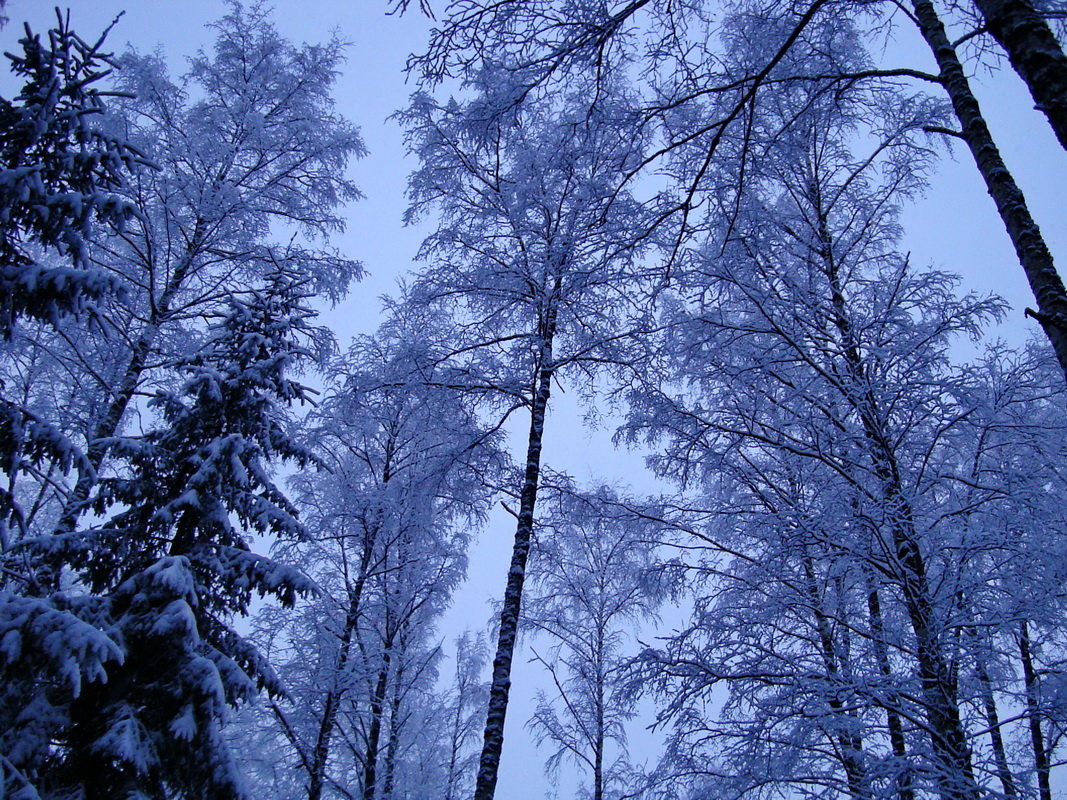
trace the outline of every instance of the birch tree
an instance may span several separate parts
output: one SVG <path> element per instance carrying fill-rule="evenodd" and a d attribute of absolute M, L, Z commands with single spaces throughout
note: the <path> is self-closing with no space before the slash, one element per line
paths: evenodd
<path fill-rule="evenodd" d="M 903 97 L 893 102 L 895 125 L 876 129 L 882 141 L 870 155 L 854 156 L 844 144 L 857 125 L 873 125 L 874 97 L 843 94 L 831 100 L 792 91 L 763 110 L 792 119 L 790 136 L 772 119 L 732 152 L 762 151 L 740 204 L 726 208 L 709 196 L 711 240 L 679 283 L 689 290 L 668 313 L 676 322 L 666 340 L 666 370 L 697 391 L 688 402 L 671 387 L 635 395 L 634 425 L 663 437 L 666 447 L 657 461 L 663 473 L 706 482 L 719 523 L 700 535 L 712 554 L 695 572 L 712 577 L 695 621 L 665 654 L 649 654 L 669 677 L 669 713 L 695 741 L 724 740 L 712 768 L 704 771 L 721 791 L 744 793 L 783 782 L 817 795 L 934 792 L 945 798 L 978 798 L 983 792 L 969 719 L 971 684 L 960 681 L 962 634 L 968 623 L 959 598 L 979 592 L 988 575 L 968 562 L 972 552 L 1008 558 L 1014 541 L 960 525 L 977 508 L 989 508 L 1003 497 L 996 485 L 973 481 L 955 433 L 977 412 L 965 398 L 967 382 L 949 362 L 946 349 L 953 336 L 974 335 L 999 311 L 997 302 L 955 297 L 951 277 L 915 270 L 896 251 L 895 201 L 922 177 L 922 150 L 910 144 L 924 116 Z M 692 710 L 690 691 L 722 681 L 735 691 L 723 713 L 736 729 L 703 722 Z M 673 752 L 682 771 L 701 758 L 680 737 Z"/>
<path fill-rule="evenodd" d="M 61 361 L 82 395 L 92 393 L 93 405 L 77 432 L 90 466 L 58 500 L 62 507 L 54 528 L 61 533 L 74 528 L 110 448 L 136 398 L 168 382 L 167 366 L 203 339 L 203 321 L 225 305 L 228 293 L 255 282 L 284 261 L 313 279 L 315 292 L 336 302 L 359 273 L 358 264 L 329 249 L 327 237 L 343 228 L 339 206 L 360 196 L 344 171 L 349 160 L 365 152 L 356 128 L 336 113 L 330 91 L 344 53 L 340 41 L 295 47 L 278 34 L 262 4 L 245 7 L 235 3 L 216 25 L 212 49 L 191 59 L 189 71 L 178 83 L 170 80 L 161 56 L 130 52 L 123 57 L 115 85 L 128 98 L 113 105 L 109 123 L 159 167 L 126 187 L 122 198 L 135 212 L 121 233 L 99 241 L 87 257 L 124 290 L 123 299 L 113 301 L 102 315 L 102 335 L 87 339 L 67 330 L 59 341 L 47 336 L 38 344 Z M 273 240 L 280 232 L 290 244 L 282 245 Z"/>
<path fill-rule="evenodd" d="M 447 764 L 444 800 L 457 800 L 473 791 L 475 772 L 477 768 L 477 752 L 471 749 L 477 746 L 484 726 L 483 716 L 486 704 L 487 685 L 482 678 L 487 656 L 487 645 L 484 635 L 473 635 L 467 631 L 455 640 L 456 660 L 453 683 L 447 699 L 446 713 L 447 735 Z"/>
<path fill-rule="evenodd" d="M 360 341 L 337 363 L 332 386 L 309 422 L 321 471 L 293 478 L 311 541 L 282 544 L 278 552 L 313 576 L 324 593 L 319 599 L 290 615 L 272 609 L 262 614 L 262 638 L 277 655 L 279 672 L 289 687 L 290 699 L 273 704 L 272 713 L 303 779 L 302 793 L 312 800 L 355 786 L 366 800 L 399 797 L 411 787 L 395 782 L 402 763 L 439 762 L 436 752 L 401 753 L 420 735 L 416 724 L 405 721 L 434 703 L 423 698 L 432 688 L 440 652 L 433 630 L 466 566 L 467 526 L 477 526 L 485 512 L 489 482 L 499 466 L 494 432 L 481 426 L 463 395 L 447 387 L 447 371 L 435 365 L 435 346 L 415 336 L 431 337 L 433 326 L 397 324 Z"/>
<path fill-rule="evenodd" d="M 519 409 L 528 413 L 529 427 L 518 479 L 506 491 L 517 501 L 514 545 L 503 600 L 476 797 L 488 800 L 495 790 L 526 569 L 535 522 L 546 417 L 553 386 L 571 375 L 589 374 L 600 365 L 633 365 L 632 334 L 642 323 L 641 297 L 649 279 L 640 262 L 647 211 L 617 184 L 621 176 L 641 158 L 643 142 L 619 90 L 590 112 L 578 95 L 521 108 L 505 120 L 486 112 L 522 88 L 503 67 L 485 69 L 469 87 L 472 100 L 438 104 L 420 93 L 404 116 L 411 148 L 423 162 L 410 181 L 411 219 L 436 208 L 439 215 L 437 230 L 425 242 L 420 255 L 429 263 L 411 282 L 407 304 L 444 309 L 455 328 L 448 359 L 471 392 L 493 402 L 506 418 Z"/>
<path fill-rule="evenodd" d="M 547 651 L 534 649 L 534 660 L 546 667 L 554 688 L 551 694 L 539 693 L 537 708 L 528 725 L 540 742 L 552 749 L 546 767 L 554 772 L 565 759 L 575 761 L 591 779 L 590 796 L 595 800 L 619 797 L 626 765 L 626 723 L 635 714 L 633 698 L 624 695 L 627 648 L 632 646 L 625 627 L 641 625 L 653 616 L 660 592 L 656 575 L 655 537 L 650 525 L 638 515 L 629 513 L 614 492 L 604 487 L 587 495 L 563 495 L 540 528 L 533 556 L 533 591 L 523 616 L 523 624 L 548 645 Z"/>
<path fill-rule="evenodd" d="M 675 212 L 687 231 L 695 201 L 725 140 L 759 123 L 764 95 L 783 83 L 815 85 L 831 94 L 858 81 L 896 84 L 904 79 L 941 90 L 950 103 L 958 128 L 936 125 L 938 132 L 965 143 L 1000 217 L 1038 305 L 1027 314 L 1040 323 L 1067 375 L 1067 294 L 1049 248 L 991 134 L 963 62 L 933 0 L 915 0 L 906 7 L 891 3 L 854 5 L 818 0 L 801 5 L 772 3 L 682 3 L 622 0 L 616 3 L 470 2 L 452 4 L 433 33 L 427 51 L 412 64 L 431 85 L 450 75 L 470 76 L 485 63 L 504 62 L 523 87 L 514 99 L 559 91 L 576 74 L 599 76 L 636 69 L 647 78 L 645 121 L 659 123 L 662 140 L 635 176 L 678 148 L 696 148 L 703 154 L 680 180 Z M 880 68 L 865 57 L 860 62 L 804 61 L 803 53 L 828 53 L 811 46 L 830 25 L 840 31 L 838 42 L 863 42 L 867 32 L 889 28 L 915 31 L 935 59 L 936 74 L 909 66 Z M 1052 113 L 1064 98 L 1054 78 L 1061 54 L 1056 43 L 1034 35 L 1011 42 L 1013 63 L 1043 64 L 1044 106 Z M 1022 25 L 1026 4 L 985 4 L 991 29 L 1003 24 Z M 757 151 L 740 163 L 732 183 L 741 187 Z M 1030 14 L 1031 33 L 1040 27 L 1040 15 Z M 968 30 L 961 33 L 961 42 L 981 33 Z M 510 108 L 510 99 L 499 107 L 503 114 Z M 675 252 L 685 244 L 680 237 Z"/>

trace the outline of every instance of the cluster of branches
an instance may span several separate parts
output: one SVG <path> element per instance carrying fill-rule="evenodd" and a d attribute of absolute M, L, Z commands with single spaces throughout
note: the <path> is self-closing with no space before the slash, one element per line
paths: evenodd
<path fill-rule="evenodd" d="M 352 797 L 366 800 L 419 796 L 463 797 L 471 775 L 469 745 L 482 713 L 484 643 L 477 634 L 466 634 L 456 643 L 455 687 L 438 690 L 442 649 L 435 637 L 436 623 L 465 572 L 469 533 L 486 514 L 491 481 L 503 466 L 495 432 L 484 428 L 440 364 L 435 348 L 419 343 L 413 330 L 391 325 L 374 338 L 359 339 L 344 357 L 337 360 L 327 394 L 308 422 L 316 456 L 325 469 L 294 478 L 295 498 L 311 535 L 277 548 L 277 555 L 300 565 L 317 583 L 321 594 L 294 614 L 276 607 L 257 614 L 255 638 L 287 687 L 288 697 L 267 703 L 234 734 L 254 741 L 256 797 Z M 431 333 L 433 324 L 424 319 L 418 337 Z"/>
<path fill-rule="evenodd" d="M 10 67 L 24 83 L 16 98 L 0 100 L 3 338 L 0 360 L 0 472 L 0 794 L 6 797 L 242 797 L 245 789 L 221 729 L 229 708 L 282 685 L 257 649 L 233 625 L 258 595 L 289 605 L 316 587 L 294 566 L 252 552 L 254 534 L 287 541 L 307 536 L 294 505 L 271 477 L 278 462 L 311 468 L 317 456 L 293 436 L 290 408 L 310 402 L 313 393 L 294 378 L 331 347 L 329 333 L 313 325 L 312 295 L 340 299 L 360 267 L 326 247 L 326 236 L 342 227 L 337 208 L 359 194 L 344 176 L 346 162 L 364 151 L 357 130 L 335 113 L 329 93 L 342 53 L 339 42 L 296 48 L 279 36 L 262 8 L 233 4 L 216 26 L 214 48 L 195 57 L 179 83 L 168 78 L 160 55 L 113 56 L 75 34 L 63 14 L 44 37 L 27 29 Z M 292 229 L 289 245 L 277 246 L 269 236 L 279 225 Z"/>
<path fill-rule="evenodd" d="M 921 155 L 906 144 L 906 126 L 893 126 L 873 154 L 850 152 L 858 119 L 815 99 L 799 111 L 792 96 L 780 112 L 807 118 L 792 136 L 767 143 L 768 167 L 752 180 L 739 208 L 720 208 L 709 233 L 714 249 L 693 254 L 678 282 L 690 299 L 676 301 L 659 361 L 669 381 L 635 387 L 628 433 L 661 444 L 655 464 L 694 490 L 673 516 L 680 522 L 678 567 L 689 575 L 695 615 L 683 630 L 642 655 L 639 673 L 668 698 L 658 720 L 670 729 L 667 753 L 652 778 L 652 796 L 762 796 L 789 789 L 816 797 L 976 798 L 991 793 L 1049 796 L 1051 766 L 1064 718 L 1057 698 L 1062 677 L 1062 434 L 1064 423 L 1062 382 L 1050 353 L 1035 345 L 1016 353 L 995 346 L 971 365 L 955 365 L 949 354 L 954 337 L 975 335 L 1003 310 L 996 300 L 956 294 L 956 278 L 915 268 L 897 251 L 894 197 L 912 183 Z M 892 108 L 909 119 L 908 104 L 899 98 Z M 1056 587 L 1037 602 L 1038 587 Z"/>
<path fill-rule="evenodd" d="M 655 448 L 652 464 L 689 492 L 658 523 L 675 529 L 673 570 L 688 585 L 694 620 L 631 665 L 632 691 L 655 690 L 669 743 L 663 760 L 648 776 L 605 787 L 602 712 L 573 666 L 575 636 L 562 610 L 551 624 L 530 622 L 555 638 L 560 660 L 540 659 L 555 678 L 567 720 L 543 706 L 532 726 L 589 771 L 596 796 L 722 797 L 772 794 L 974 798 L 993 792 L 1047 796 L 1061 728 L 1062 590 L 1058 538 L 1062 533 L 1062 383 L 1067 370 L 1067 294 L 1020 188 L 1003 162 L 969 82 L 967 60 L 1007 55 L 1062 143 L 1066 60 L 1054 31 L 1055 10 L 1022 2 L 956 4 L 942 12 L 929 0 L 910 3 L 461 0 L 445 7 L 426 52 L 410 62 L 427 92 L 458 79 L 465 99 L 444 104 L 419 94 L 407 117 L 422 164 L 411 185 L 416 209 L 437 203 L 443 221 L 424 252 L 432 264 L 414 284 L 414 300 L 448 307 L 466 333 L 453 358 L 531 414 L 530 445 L 491 690 L 476 799 L 494 797 L 530 538 L 565 530 L 535 515 L 545 415 L 552 385 L 567 373 L 613 380 L 629 403 L 624 435 Z M 916 270 L 900 252 L 896 209 L 921 190 L 943 137 L 968 146 L 1037 300 L 1036 319 L 1054 355 L 1035 343 L 1019 352 L 995 347 L 969 366 L 949 357 L 959 337 L 978 338 L 1005 310 L 998 300 L 959 296 L 952 275 Z M 933 54 L 937 72 L 876 65 L 864 44 L 898 30 L 913 30 Z M 553 171 L 589 160 L 597 130 L 625 130 L 627 153 L 598 168 L 596 180 Z M 489 356 L 522 341 L 530 368 L 519 381 Z M 569 228 L 568 192 L 580 179 L 591 216 Z M 634 304 L 624 310 L 590 289 L 600 275 Z M 579 253 L 589 266 L 572 273 L 570 253 Z M 556 131 L 582 131 L 564 146 Z M 580 333 L 581 350 L 563 343 Z"/>
<path fill-rule="evenodd" d="M 13 65 L 26 87 L 2 103 L 0 438 L 0 763 L 5 797 L 302 797 L 379 799 L 495 796 L 518 633 L 527 629 L 550 684 L 529 724 L 557 767 L 570 759 L 587 775 L 593 799 L 797 796 L 852 800 L 1050 796 L 1064 725 L 1063 374 L 1067 367 L 1067 300 L 1049 252 L 987 130 L 959 54 L 967 42 L 1006 51 L 1058 133 L 1065 94 L 1055 84 L 1061 51 L 1042 9 L 1008 1 L 950 8 L 955 24 L 982 23 L 952 42 L 931 0 L 903 4 L 558 0 L 452 2 L 417 67 L 426 81 L 400 116 L 420 165 L 409 182 L 409 221 L 434 217 L 421 260 L 381 329 L 338 356 L 330 333 L 314 324 L 311 297 L 340 300 L 360 266 L 328 248 L 343 203 L 359 196 L 343 168 L 364 150 L 357 131 L 335 113 L 329 90 L 342 54 L 339 42 L 296 48 L 277 35 L 262 9 L 234 3 L 181 82 L 171 81 L 159 57 L 112 57 L 76 36 L 62 17 L 46 42 L 28 31 Z M 953 275 L 915 268 L 899 251 L 898 207 L 920 191 L 944 135 L 970 147 L 1036 295 L 1044 338 L 1018 351 L 995 345 L 965 364 L 952 349 L 1005 313 L 1000 300 L 959 294 Z M 584 493 L 541 464 L 558 390 L 570 386 L 591 397 L 606 386 L 625 420 L 619 436 L 652 448 L 651 465 L 680 492 L 669 500 L 635 503 L 606 488 Z M 482 683 L 483 637 L 469 633 L 457 641 L 453 682 L 444 688 L 437 626 L 466 570 L 467 541 L 499 499 L 515 526 L 489 684 Z M 901 18 L 931 46 L 939 73 L 876 67 L 863 43 Z M 647 769 L 629 763 L 625 731 L 642 696 L 654 704 L 666 751 Z M 672 595 L 690 618 L 638 653 L 635 634 Z M 294 406 L 313 404 L 299 370 L 320 369 L 326 389 L 296 426 Z M 512 468 L 503 434 L 519 415 L 527 425 Z M 441 100 L 432 92 L 449 73 L 463 80 L 460 99 Z M 300 468 L 286 492 L 272 478 L 277 462 Z M 248 637 L 233 622 L 266 596 Z M 252 553 L 255 535 L 273 541 L 272 558 Z"/>

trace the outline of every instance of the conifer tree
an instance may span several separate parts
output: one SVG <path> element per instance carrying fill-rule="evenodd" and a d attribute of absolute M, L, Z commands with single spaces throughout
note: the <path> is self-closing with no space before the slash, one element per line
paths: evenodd
<path fill-rule="evenodd" d="M 147 798 L 242 797 L 241 783 L 220 731 L 227 709 L 250 699 L 259 688 L 278 689 L 272 671 L 231 623 L 234 616 L 245 613 L 254 595 L 270 595 L 290 604 L 312 585 L 296 571 L 251 552 L 248 535 L 303 536 L 294 508 L 270 478 L 269 464 L 281 460 L 307 465 L 311 458 L 288 434 L 284 408 L 307 399 L 309 390 L 286 374 L 310 355 L 303 345 L 312 334 L 306 291 L 290 266 L 281 264 L 264 288 L 233 296 L 200 352 L 175 366 L 186 379 L 178 392 L 159 391 L 148 403 L 159 413 L 159 425 L 142 436 L 118 439 L 113 446 L 128 469 L 101 482 L 93 508 L 106 521 L 88 530 L 24 541 L 20 546 L 37 560 L 77 580 L 65 596 L 94 643 L 102 639 L 111 657 L 83 686 L 58 687 L 36 679 L 32 651 L 8 662 L 9 685 L 26 710 L 47 704 L 52 710 L 47 738 L 14 740 L 15 769 L 42 794 L 79 793 L 90 800 L 133 794 Z"/>

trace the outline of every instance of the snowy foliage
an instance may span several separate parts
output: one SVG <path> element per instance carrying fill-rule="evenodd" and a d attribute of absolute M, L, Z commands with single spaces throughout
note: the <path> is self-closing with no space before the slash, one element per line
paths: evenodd
<path fill-rule="evenodd" d="M 48 32 L 44 41 L 26 25 L 21 55 L 8 55 L 13 73 L 25 82 L 14 100 L 0 99 L 0 241 L 0 290 L 4 299 L 0 308 L 0 335 L 8 340 L 19 317 L 30 317 L 58 325 L 60 316 L 84 312 L 89 302 L 115 288 L 107 275 L 90 264 L 88 246 L 96 221 L 121 226 L 132 212 L 130 205 L 116 193 L 124 184 L 124 175 L 144 162 L 135 148 L 102 126 L 106 92 L 99 83 L 109 74 L 113 59 L 102 50 L 103 36 L 94 45 L 82 40 L 57 9 L 57 26 Z M 63 264 L 42 263 L 40 255 L 55 253 Z"/>
<path fill-rule="evenodd" d="M 307 278 L 315 295 L 337 302 L 360 273 L 359 263 L 343 257 L 330 246 L 329 236 L 344 228 L 339 208 L 360 195 L 345 173 L 349 160 L 365 152 L 357 129 L 336 113 L 330 92 L 344 54 L 341 42 L 295 47 L 278 34 L 263 6 L 234 4 L 213 27 L 215 46 L 190 60 L 188 73 L 179 80 L 170 79 L 161 56 L 130 52 L 114 60 L 119 68 L 111 79 L 117 93 L 100 122 L 102 128 L 129 141 L 156 165 L 116 191 L 132 215 L 122 231 L 98 238 L 87 257 L 95 273 L 122 290 L 97 308 L 100 331 L 88 336 L 78 325 L 28 330 L 16 345 L 22 364 L 32 364 L 33 384 L 28 390 L 30 406 L 52 414 L 52 381 L 61 381 L 78 404 L 67 420 L 92 469 L 80 471 L 73 487 L 46 480 L 36 482 L 58 533 L 74 529 L 97 479 L 112 463 L 111 447 L 136 409 L 136 398 L 180 383 L 174 365 L 203 345 L 209 320 L 226 310 L 230 295 L 263 280 L 280 265 Z M 321 355 L 334 347 L 330 334 L 320 329 L 312 348 Z"/>
<path fill-rule="evenodd" d="M 362 798 L 416 796 L 430 785 L 462 781 L 463 767 L 456 754 L 466 746 L 467 733 L 455 732 L 447 754 L 442 746 L 445 725 L 468 725 L 471 697 L 458 698 L 460 722 L 444 712 L 434 686 L 441 654 L 433 629 L 465 571 L 469 529 L 487 513 L 488 485 L 502 468 L 496 433 L 481 426 L 464 394 L 451 387 L 452 375 L 440 366 L 431 318 L 416 323 L 397 320 L 377 336 L 358 340 L 343 359 L 322 403 L 309 420 L 319 469 L 292 478 L 297 501 L 304 509 L 309 540 L 279 544 L 277 554 L 299 564 L 317 581 L 322 596 L 292 612 L 271 608 L 258 615 L 259 639 L 277 665 L 289 698 L 273 704 L 257 725 L 274 730 L 308 797 L 335 796 L 339 786 L 357 787 Z M 471 693 L 470 676 L 464 679 L 463 692 Z"/>
<path fill-rule="evenodd" d="M 657 523 L 605 486 L 589 494 L 562 494 L 541 521 L 532 557 L 531 592 L 523 613 L 523 625 L 535 634 L 537 643 L 532 646 L 533 659 L 544 667 L 552 679 L 553 693 L 539 693 L 537 709 L 528 724 L 540 743 L 549 747 L 548 771 L 554 775 L 566 761 L 574 761 L 590 779 L 588 793 L 592 800 L 610 799 L 626 788 L 627 759 L 625 723 L 635 715 L 633 692 L 627 692 L 626 668 L 634 645 L 629 631 L 652 618 L 664 592 L 656 559 Z"/>
<path fill-rule="evenodd" d="M 546 681 L 527 729 L 547 749 L 549 768 L 591 800 L 1051 800 L 1067 730 L 1065 410 L 1067 292 L 981 114 L 968 74 L 1000 47 L 1038 98 L 1067 80 L 1067 61 L 1046 22 L 1052 5 L 993 0 L 962 4 L 753 0 L 457 0 L 442 6 L 426 52 L 409 62 L 421 81 L 400 119 L 418 166 L 408 183 L 408 223 L 429 223 L 418 265 L 375 336 L 359 336 L 343 354 L 312 308 L 341 301 L 362 268 L 330 245 L 358 192 L 344 171 L 364 145 L 330 95 L 345 55 L 340 39 L 295 47 L 277 32 L 264 4 L 229 1 L 206 46 L 172 79 L 160 54 L 111 56 L 76 35 L 63 15 L 45 38 L 27 32 L 11 62 L 21 92 L 0 102 L 0 745 L 0 797 L 22 800 L 295 800 L 493 800 L 515 661 L 526 643 Z M 923 191 L 941 137 L 969 147 L 1038 299 L 1037 319 L 1054 348 L 984 342 L 1006 304 L 964 292 L 951 272 L 919 268 L 901 249 L 900 207 Z M 541 461 L 559 391 L 577 386 L 587 402 L 605 390 L 624 423 L 616 440 L 647 448 L 649 465 L 674 494 L 643 501 L 603 487 L 585 492 Z M 469 543 L 498 506 L 516 521 L 490 676 L 486 635 L 467 632 L 448 647 L 439 625 L 467 573 Z M 930 47 L 938 74 L 881 65 L 871 42 L 906 29 Z M 631 764 L 626 745 L 640 717 L 665 745 Z M 1015 24 L 1025 22 L 1053 71 L 1036 80 Z M 504 455 L 517 416 L 529 414 L 516 465 Z M 1038 99 L 1054 129 L 1063 109 Z M 416 3 L 386 0 L 398 15 Z"/>
<path fill-rule="evenodd" d="M 150 403 L 159 409 L 159 427 L 141 436 L 122 438 L 113 447 L 126 466 L 121 475 L 104 479 L 92 503 L 104 521 L 85 531 L 25 538 L 12 548 L 9 564 L 31 563 L 37 572 L 75 582 L 77 599 L 68 602 L 62 592 L 44 598 L 5 596 L 4 665 L 9 687 L 27 707 L 11 706 L 13 736 L 5 755 L 23 780 L 44 792 L 85 791 L 89 797 L 136 792 L 145 797 L 198 796 L 241 797 L 243 788 L 220 731 L 229 707 L 250 700 L 260 687 L 279 688 L 273 670 L 230 624 L 235 614 L 246 613 L 253 595 L 276 597 L 288 604 L 314 588 L 300 572 L 249 551 L 249 533 L 293 538 L 305 535 L 293 507 L 270 478 L 269 463 L 281 459 L 308 465 L 312 455 L 291 440 L 284 409 L 307 398 L 307 389 L 286 375 L 308 357 L 310 311 L 302 305 L 305 280 L 279 268 L 264 287 L 230 299 L 230 310 L 214 325 L 202 350 L 179 365 L 185 379 L 179 392 L 160 392 Z M 56 686 L 13 676 L 36 662 L 44 677 L 53 672 L 64 680 Z"/>
<path fill-rule="evenodd" d="M 770 131 L 778 130 L 773 113 L 790 116 L 792 135 L 756 138 L 764 153 L 739 201 L 712 207 L 707 244 L 694 250 L 666 318 L 662 355 L 667 381 L 635 388 L 628 432 L 659 444 L 655 466 L 698 494 L 691 504 L 694 553 L 682 557 L 692 575 L 694 612 L 691 624 L 643 657 L 645 678 L 666 698 L 659 720 L 674 727 L 657 782 L 725 797 L 769 796 L 788 789 L 813 797 L 926 796 L 979 798 L 992 780 L 1019 769 L 987 758 L 982 729 L 999 731 L 999 722 L 978 719 L 977 708 L 995 709 L 994 690 L 1011 692 L 1010 682 L 992 684 L 980 650 L 966 651 L 961 642 L 999 634 L 977 604 L 1025 552 L 1018 538 L 976 521 L 1040 496 L 979 477 L 1004 426 L 1057 461 L 1043 425 L 1008 424 L 1014 402 L 1041 409 L 1050 384 L 1031 378 L 993 400 L 980 373 L 959 369 L 948 358 L 954 339 L 978 334 L 1002 310 L 999 301 L 955 294 L 956 278 L 915 268 L 893 248 L 899 232 L 894 201 L 920 185 L 924 153 L 911 133 L 922 123 L 906 100 L 895 103 L 873 154 L 852 155 L 846 143 L 869 118 L 847 113 L 878 108 L 868 97 L 835 105 L 793 93 L 768 113 Z M 986 368 L 1009 369 L 1003 354 L 993 354 Z"/>

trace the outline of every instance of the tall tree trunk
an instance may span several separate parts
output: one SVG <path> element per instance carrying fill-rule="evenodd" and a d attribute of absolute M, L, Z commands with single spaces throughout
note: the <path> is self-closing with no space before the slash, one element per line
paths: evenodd
<path fill-rule="evenodd" d="M 600 734 L 594 745 L 593 796 L 593 800 L 603 800 L 603 783 L 604 739 L 601 731 Z"/>
<path fill-rule="evenodd" d="M 377 785 L 377 765 L 379 753 L 384 710 L 390 669 L 390 647 L 388 643 L 382 655 L 382 663 L 379 669 L 370 705 L 371 717 L 364 763 L 362 794 L 362 800 L 375 800 Z"/>
<path fill-rule="evenodd" d="M 945 656 L 928 585 L 924 559 L 913 535 L 914 530 L 907 504 L 901 501 L 897 521 L 893 525 L 893 539 L 901 569 L 902 588 L 907 612 L 916 641 L 916 652 L 924 711 L 928 723 L 933 755 L 942 773 L 937 778 L 939 795 L 946 800 L 977 800 L 982 795 L 974 777 L 970 751 L 960 715 L 951 665 Z"/>
<path fill-rule="evenodd" d="M 394 787 L 396 766 L 399 750 L 401 729 L 400 716 L 402 703 L 403 667 L 399 666 L 396 673 L 390 706 L 389 734 L 386 746 L 381 796 L 382 800 L 392 800 Z"/>
<path fill-rule="evenodd" d="M 915 638 L 923 711 L 927 722 L 933 757 L 939 768 L 938 791 L 943 800 L 977 800 L 982 794 L 974 776 L 970 750 L 960 714 L 953 665 L 947 655 L 928 580 L 925 559 L 920 548 L 912 508 L 905 494 L 895 454 L 880 423 L 880 414 L 873 396 L 867 395 L 860 412 L 875 472 L 881 481 L 886 522 L 895 555 L 895 568 L 910 625 Z"/>
<path fill-rule="evenodd" d="M 1005 797 L 1009 800 L 1015 800 L 1018 796 L 1014 778 L 1007 759 L 1000 722 L 991 680 L 989 674 L 984 653 L 976 630 L 972 628 L 970 632 L 973 645 L 973 655 L 986 724 L 990 734 L 990 738 L 997 774 L 1001 782 Z"/>
<path fill-rule="evenodd" d="M 334 675 L 342 678 L 351 658 L 353 640 L 362 610 L 363 593 L 375 559 L 375 549 L 382 523 L 380 515 L 363 528 L 363 538 L 358 570 L 355 582 L 348 588 L 349 604 L 340 641 L 340 648 L 334 670 Z M 337 725 L 337 714 L 347 687 L 339 685 L 335 682 L 327 694 L 313 752 L 309 777 L 308 800 L 320 800 L 325 781 L 332 737 Z M 386 442 L 381 478 L 382 486 L 387 486 L 393 478 L 394 443 L 391 437 Z"/>
<path fill-rule="evenodd" d="M 833 735 L 838 751 L 838 759 L 845 773 L 848 795 L 853 800 L 863 800 L 866 796 L 866 772 L 863 760 L 863 741 L 856 732 L 859 728 L 859 723 L 853 712 L 848 709 L 837 694 L 836 689 L 842 685 L 841 662 L 833 637 L 830 621 L 823 607 L 823 596 L 818 586 L 813 563 L 805 545 L 801 557 L 805 577 L 806 589 L 814 618 L 820 648 L 820 652 L 830 692 L 825 699 L 829 707 L 844 722 L 845 730 L 839 730 Z"/>
<path fill-rule="evenodd" d="M 971 755 L 959 710 L 953 663 L 947 657 L 915 525 L 913 509 L 907 496 L 893 444 L 877 396 L 865 377 L 864 359 L 850 320 L 834 252 L 833 240 L 818 185 L 814 184 L 808 189 L 817 215 L 819 250 L 829 284 L 833 323 L 841 338 L 842 363 L 841 388 L 843 398 L 854 407 L 862 428 L 871 468 L 881 485 L 881 503 L 885 526 L 895 556 L 893 564 L 915 640 L 924 715 L 927 721 L 933 756 L 940 770 L 939 792 L 943 800 L 978 800 L 981 793 L 974 776 Z M 927 0 L 915 0 L 916 4 L 929 4 Z"/>
<path fill-rule="evenodd" d="M 337 715 L 346 687 L 338 684 L 338 680 L 343 680 L 343 674 L 350 660 L 352 640 L 359 617 L 363 585 L 362 574 L 350 591 L 350 601 L 340 639 L 340 646 L 334 669 L 335 680 L 326 697 L 313 751 L 309 771 L 308 800 L 320 800 L 324 785 L 331 740 L 336 726 Z"/>
<path fill-rule="evenodd" d="M 593 733 L 593 800 L 603 800 L 604 784 L 604 758 L 606 742 L 606 707 L 604 665 L 605 642 L 603 618 L 598 616 L 595 644 L 595 725 Z"/>
<path fill-rule="evenodd" d="M 1052 800 L 1050 781 L 1050 769 L 1049 754 L 1045 744 L 1044 735 L 1040 722 L 1040 705 L 1038 676 L 1033 663 L 1033 654 L 1029 631 L 1028 623 L 1025 619 L 1020 622 L 1018 643 L 1023 669 L 1027 716 L 1034 758 L 1040 800 Z"/>
<path fill-rule="evenodd" d="M 893 757 L 901 765 L 894 777 L 895 788 L 898 800 L 915 800 L 911 770 L 901 716 L 893 706 L 897 699 L 894 691 L 894 697 L 886 706 L 887 724 Z M 867 604 L 876 660 L 882 677 L 889 683 L 894 674 L 889 660 L 880 600 L 877 589 L 871 587 L 868 580 Z"/>
<path fill-rule="evenodd" d="M 541 344 L 532 399 L 526 463 L 513 549 L 501 612 L 497 649 L 494 660 L 487 715 L 474 800 L 493 800 L 497 783 L 510 685 L 510 675 L 517 636 L 526 566 L 530 550 L 536 501 L 539 487 L 542 443 L 544 426 L 554 373 L 553 342 L 556 325 L 556 312 L 554 306 L 547 311 L 547 319 L 539 332 Z"/>
<path fill-rule="evenodd" d="M 1067 58 L 1054 33 L 1044 18 L 1028 0 L 974 0 L 990 33 L 1006 53 L 1013 67 L 1026 84 L 1037 108 L 1045 114 L 1061 146 L 1067 149 Z"/>
<path fill-rule="evenodd" d="M 931 0 L 913 0 L 913 7 L 920 32 L 933 53 L 940 72 L 940 80 L 948 95 L 960 125 L 960 134 L 970 149 L 988 192 L 993 199 L 1011 240 L 1037 302 L 1038 312 L 1030 312 L 1039 322 L 1052 345 L 1062 369 L 1067 377 L 1067 292 L 1038 226 L 1029 212 L 1024 195 L 1007 168 L 993 139 L 960 61 Z"/>
<path fill-rule="evenodd" d="M 457 693 L 454 712 L 449 735 L 449 757 L 446 784 L 445 800 L 456 800 L 456 792 L 459 775 L 459 760 L 461 737 L 461 730 L 463 710 L 463 699 L 461 693 Z"/>

